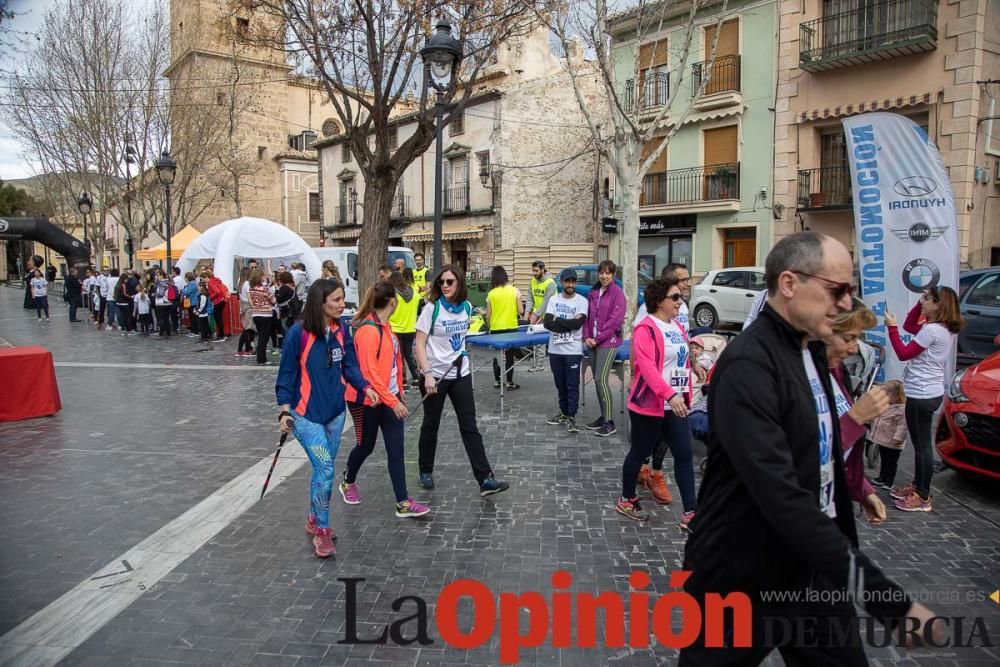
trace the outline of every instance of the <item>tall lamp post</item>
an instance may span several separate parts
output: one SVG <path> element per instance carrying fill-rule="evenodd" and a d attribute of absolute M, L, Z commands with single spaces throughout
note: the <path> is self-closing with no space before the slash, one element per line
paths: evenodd
<path fill-rule="evenodd" d="M 424 62 L 424 76 L 431 87 L 436 91 L 435 114 L 436 143 L 435 174 L 433 265 L 438 271 L 443 265 L 442 239 L 443 235 L 442 204 L 442 188 L 443 134 L 442 121 L 445 105 L 445 95 L 453 89 L 459 64 L 463 57 L 463 49 L 460 41 L 451 36 L 451 25 L 442 18 L 436 25 L 436 32 L 421 50 L 420 55 Z"/>
<path fill-rule="evenodd" d="M 137 151 L 131 142 L 131 137 L 126 137 L 125 155 L 126 183 L 127 188 L 126 195 L 127 218 L 128 222 L 126 226 L 126 239 L 129 268 L 134 265 L 133 257 L 134 253 L 134 246 L 131 232 L 132 216 L 131 209 L 132 193 L 131 188 L 130 165 L 136 162 L 135 156 Z"/>
<path fill-rule="evenodd" d="M 80 195 L 77 203 L 78 209 L 83 218 L 83 241 L 89 255 L 91 246 L 88 238 L 87 221 L 87 216 L 92 212 L 92 201 L 88 192 L 84 191 Z"/>
<path fill-rule="evenodd" d="M 163 151 L 161 157 L 155 161 L 154 165 L 156 169 L 157 175 L 159 180 L 165 189 L 165 215 L 166 237 L 166 250 L 167 272 L 168 279 L 172 279 L 171 235 L 172 237 L 171 218 L 171 207 L 170 188 L 174 181 L 176 173 L 176 163 L 171 157 L 168 151 Z"/>

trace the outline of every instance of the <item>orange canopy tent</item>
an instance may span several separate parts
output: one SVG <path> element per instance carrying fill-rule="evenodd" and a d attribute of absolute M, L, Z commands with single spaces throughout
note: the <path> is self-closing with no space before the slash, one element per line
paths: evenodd
<path fill-rule="evenodd" d="M 191 225 L 187 225 L 171 238 L 171 259 L 175 261 L 179 259 L 188 246 L 202 234 Z M 167 255 L 166 246 L 166 242 L 152 248 L 140 250 L 136 254 L 137 259 L 143 261 L 161 261 L 166 259 Z"/>

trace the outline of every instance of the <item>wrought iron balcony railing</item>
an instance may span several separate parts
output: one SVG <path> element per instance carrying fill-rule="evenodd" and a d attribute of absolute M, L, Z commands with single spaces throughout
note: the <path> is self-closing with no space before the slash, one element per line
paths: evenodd
<path fill-rule="evenodd" d="M 409 207 L 410 197 L 405 195 L 397 194 L 393 201 L 393 205 L 390 214 L 390 219 L 399 219 L 409 217 Z"/>
<path fill-rule="evenodd" d="M 448 188 L 443 191 L 444 199 L 443 210 L 447 212 L 463 211 L 469 209 L 469 188 L 467 184 L 459 187 Z"/>
<path fill-rule="evenodd" d="M 626 112 L 630 113 L 635 110 L 637 106 L 640 111 L 664 106 L 669 98 L 670 80 L 669 72 L 656 72 L 640 77 L 640 85 L 637 90 L 634 80 L 630 79 L 626 81 L 624 95 L 622 102 Z"/>
<path fill-rule="evenodd" d="M 740 199 L 740 163 L 732 163 L 666 171 L 645 176 L 640 201 L 640 206 L 658 206 Z"/>
<path fill-rule="evenodd" d="M 339 225 L 353 225 L 358 224 L 357 217 L 357 207 L 349 204 L 342 204 L 337 207 L 336 224 Z"/>
<path fill-rule="evenodd" d="M 848 166 L 837 166 L 798 170 L 798 209 L 803 210 L 822 210 L 851 208 L 853 204 L 850 171 Z"/>
<path fill-rule="evenodd" d="M 704 61 L 692 65 L 692 97 L 697 94 L 704 78 L 708 78 L 703 94 L 705 96 L 732 91 L 739 92 L 741 88 L 741 55 L 728 54 L 715 57 L 714 62 Z"/>

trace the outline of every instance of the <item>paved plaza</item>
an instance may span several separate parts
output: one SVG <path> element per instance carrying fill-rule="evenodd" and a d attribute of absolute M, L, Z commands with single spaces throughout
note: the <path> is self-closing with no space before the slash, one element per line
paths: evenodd
<path fill-rule="evenodd" d="M 52 323 L 41 323 L 21 307 L 21 292 L 0 287 L 0 337 L 12 345 L 44 345 L 54 356 L 64 410 L 50 418 L 0 425 L 0 664 L 131 665 L 499 665 L 499 631 L 477 649 L 445 648 L 434 621 L 436 596 L 451 581 L 475 578 L 497 594 L 536 591 L 551 600 L 553 571 L 566 570 L 573 576 L 572 591 L 628 593 L 631 571 L 649 571 L 651 599 L 670 592 L 669 573 L 681 566 L 685 535 L 677 528 L 680 506 L 653 507 L 648 525 L 631 523 L 612 510 L 627 444 L 621 415 L 618 435 L 602 440 L 585 431 L 571 436 L 543 421 L 555 408 L 550 374 L 516 371 L 521 390 L 508 395 L 503 414 L 488 365 L 477 374 L 478 420 L 497 476 L 512 483 L 509 492 L 484 500 L 478 495 L 450 407 L 443 418 L 434 491 L 415 486 L 418 415 L 407 424 L 407 478 L 410 494 L 432 506 L 426 520 L 396 519 L 383 450 L 377 449 L 358 477 L 364 504 L 348 507 L 334 494 L 330 523 L 338 535 L 336 558 L 317 560 L 305 531 L 309 467 L 297 442 L 285 447 L 270 491 L 257 501 L 278 437 L 273 387 L 276 368 L 234 358 L 236 339 L 206 347 L 189 338 L 127 337 L 68 322 L 64 306 L 55 304 Z M 1000 644 L 1000 606 L 986 597 L 1000 586 L 1000 490 L 945 470 L 934 479 L 934 513 L 906 515 L 889 507 L 889 522 L 875 529 L 859 521 L 861 545 L 905 589 L 941 599 L 927 605 L 944 617 L 966 616 L 965 639 L 980 616 L 992 642 Z M 676 652 L 665 649 L 553 649 L 550 634 L 540 647 L 520 649 L 523 665 L 664 665 L 676 663 Z M 415 612 L 412 600 L 394 612 L 393 600 L 412 595 L 427 601 L 431 645 L 345 644 L 348 590 L 341 578 L 365 579 L 356 583 L 356 632 L 360 638 L 376 637 L 384 627 Z M 909 651 L 889 647 L 867 649 L 873 665 L 1000 665 L 1000 648 L 975 647 Z M 337 461 L 338 480 L 355 434 L 347 431 Z M 596 416 L 597 401 L 590 386 L 580 422 Z M 471 606 L 459 605 L 463 632 L 471 628 Z M 900 478 L 910 475 L 913 454 L 904 453 Z M 417 624 L 409 622 L 402 633 L 412 638 Z M 474 352 L 477 367 L 490 356 Z"/>

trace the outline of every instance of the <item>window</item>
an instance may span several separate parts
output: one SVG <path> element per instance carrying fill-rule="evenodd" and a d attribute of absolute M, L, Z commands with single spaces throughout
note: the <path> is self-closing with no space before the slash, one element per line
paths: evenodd
<path fill-rule="evenodd" d="M 347 258 L 348 270 L 348 275 L 351 279 L 358 280 L 358 254 L 350 251 Z"/>
<path fill-rule="evenodd" d="M 347 163 L 352 161 L 352 154 L 351 147 L 349 143 L 345 142 L 342 146 L 342 162 Z"/>
<path fill-rule="evenodd" d="M 238 36 L 243 37 L 248 37 L 250 33 L 250 22 L 249 18 L 241 17 L 236 17 L 236 32 Z"/>
<path fill-rule="evenodd" d="M 320 195 L 318 192 L 311 192 L 308 194 L 309 216 L 309 221 L 317 221 L 321 220 Z"/>
<path fill-rule="evenodd" d="M 1000 308 L 1000 273 L 988 276 L 972 289 L 968 296 L 966 303 L 971 306 L 983 306 L 987 307 Z"/>
<path fill-rule="evenodd" d="M 642 45 L 639 54 L 639 101 L 642 108 L 662 106 L 666 103 L 669 92 L 669 73 L 667 68 L 668 52 L 668 43 L 666 39 L 662 39 Z"/>
<path fill-rule="evenodd" d="M 750 275 L 750 279 L 749 290 L 758 291 L 766 289 L 766 285 L 765 274 L 762 272 L 752 272 Z"/>
<path fill-rule="evenodd" d="M 340 134 L 340 125 L 335 119 L 327 119 L 322 126 L 322 132 L 325 137 L 335 136 Z"/>
<path fill-rule="evenodd" d="M 221 92 L 219 92 L 216 96 L 216 105 L 221 106 L 225 105 L 225 102 L 226 98 L 225 93 Z"/>
<path fill-rule="evenodd" d="M 981 274 L 970 274 L 972 275 L 961 276 L 960 278 L 958 294 L 960 301 L 970 287 L 981 277 Z"/>
<path fill-rule="evenodd" d="M 743 287 L 745 280 L 744 272 L 738 271 L 720 271 L 715 277 L 712 284 L 715 286 L 739 288 Z"/>
<path fill-rule="evenodd" d="M 398 148 L 398 127 L 392 127 L 388 129 L 388 147 L 390 151 Z"/>
<path fill-rule="evenodd" d="M 453 116 L 449 126 L 450 136 L 460 135 L 464 133 L 464 110 L 463 112 Z"/>

